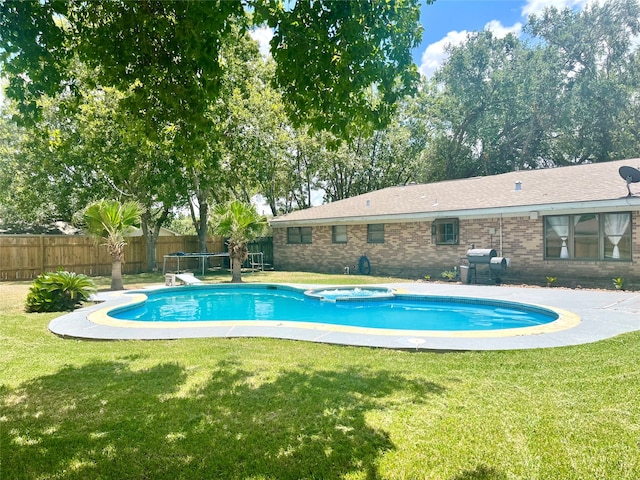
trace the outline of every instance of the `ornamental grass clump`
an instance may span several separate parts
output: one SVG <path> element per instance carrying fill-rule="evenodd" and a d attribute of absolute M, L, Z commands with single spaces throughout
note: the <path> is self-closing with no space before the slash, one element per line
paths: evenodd
<path fill-rule="evenodd" d="M 91 294 L 96 291 L 96 286 L 92 279 L 85 275 L 64 271 L 52 272 L 44 273 L 35 279 L 31 287 L 27 296 L 25 308 L 26 312 L 49 312 L 72 311 L 83 302 L 88 301 Z"/>

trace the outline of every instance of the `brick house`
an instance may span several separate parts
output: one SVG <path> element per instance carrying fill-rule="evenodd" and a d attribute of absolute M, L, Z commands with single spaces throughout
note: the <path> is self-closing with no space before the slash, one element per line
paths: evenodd
<path fill-rule="evenodd" d="M 338 273 L 366 266 L 358 260 L 366 255 L 372 274 L 422 278 L 427 275 L 438 279 L 442 272 L 453 270 L 466 263 L 466 252 L 473 244 L 477 248 L 494 248 L 499 256 L 510 258 L 510 264 L 503 278 L 507 281 L 541 283 L 548 276 L 558 277 L 558 284 L 573 285 L 606 281 L 610 287 L 612 277 L 623 277 L 628 284 L 640 282 L 640 183 L 627 184 L 618 171 L 623 166 L 640 167 L 640 158 L 619 161 L 537 170 L 518 171 L 494 176 L 479 177 L 426 184 L 393 187 L 272 218 L 275 269 Z"/>

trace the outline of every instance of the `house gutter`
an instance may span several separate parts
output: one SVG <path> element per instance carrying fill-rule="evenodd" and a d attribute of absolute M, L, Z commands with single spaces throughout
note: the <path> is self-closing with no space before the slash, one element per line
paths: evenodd
<path fill-rule="evenodd" d="M 498 207 L 478 209 L 471 209 L 392 214 L 368 215 L 363 215 L 347 217 L 330 217 L 310 219 L 287 220 L 286 216 L 269 220 L 272 227 L 311 226 L 340 225 L 371 223 L 399 223 L 432 221 L 443 218 L 476 219 L 528 216 L 532 219 L 546 215 L 556 215 L 582 213 L 595 213 L 640 210 L 640 196 L 628 196 L 613 200 L 601 200 L 540 205 L 527 205 L 508 207 Z"/>

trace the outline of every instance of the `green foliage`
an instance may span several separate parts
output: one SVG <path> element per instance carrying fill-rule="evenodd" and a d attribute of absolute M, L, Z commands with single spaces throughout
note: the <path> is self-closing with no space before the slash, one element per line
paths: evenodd
<path fill-rule="evenodd" d="M 105 199 L 94 202 L 87 206 L 85 210 L 80 213 L 80 219 L 86 231 L 91 235 L 100 239 L 104 240 L 109 249 L 111 255 L 118 256 L 122 254 L 122 248 L 126 244 L 124 237 L 140 224 L 140 217 L 141 207 L 135 202 L 126 202 L 122 203 L 114 200 L 103 200 Z"/>
<path fill-rule="evenodd" d="M 601 4 L 596 2 L 581 11 L 551 8 L 547 9 L 541 14 L 530 18 L 526 30 L 544 42 L 546 51 L 556 57 L 557 72 L 555 93 L 562 108 L 555 134 L 554 160 L 559 164 L 580 161 L 604 161 L 636 155 L 638 150 L 638 137 L 636 133 L 638 128 L 638 76 L 633 74 L 638 65 L 636 38 L 640 32 L 640 4 L 635 0 L 612 0 Z"/>
<path fill-rule="evenodd" d="M 283 90 L 290 117 L 297 125 L 309 123 L 317 130 L 328 130 L 340 137 L 351 137 L 359 127 L 379 128 L 389 122 L 393 111 L 392 104 L 415 89 L 420 76 L 409 52 L 419 44 L 422 32 L 419 22 L 419 2 L 415 0 L 404 0 L 393 2 L 357 2 L 305 1 L 295 2 L 292 9 L 268 7 L 270 2 L 263 2 L 267 8 L 257 8 L 258 20 L 264 20 L 276 31 L 270 45 L 277 66 L 275 78 Z M 374 90 L 380 95 L 371 95 Z"/>
<path fill-rule="evenodd" d="M 170 219 L 166 226 L 168 229 L 181 235 L 197 235 L 191 218 L 187 216 L 183 215 L 177 215 Z"/>
<path fill-rule="evenodd" d="M 253 206 L 242 202 L 238 200 L 233 200 L 225 204 L 219 204 L 215 207 L 212 222 L 212 231 L 214 235 L 218 235 L 227 239 L 229 255 L 233 265 L 233 275 L 232 282 L 241 282 L 241 263 L 248 257 L 248 252 L 247 243 L 261 236 L 268 226 L 266 218 L 258 214 Z"/>
<path fill-rule="evenodd" d="M 449 281 L 451 281 L 455 279 L 457 275 L 457 272 L 453 271 L 443 271 L 440 276 L 445 279 Z"/>
<path fill-rule="evenodd" d="M 254 0 L 139 2 L 135 1 L 103 2 L 72 0 L 63 1 L 0 2 L 0 49 L 3 68 L 10 80 L 7 95 L 19 101 L 25 119 L 37 116 L 37 102 L 43 94 L 54 95 L 66 90 L 75 94 L 75 77 L 70 67 L 76 58 L 92 70 L 94 85 L 111 86 L 131 93 L 126 102 L 130 111 L 136 112 L 152 131 L 166 122 L 189 126 L 182 131 L 183 145 L 191 138 L 207 131 L 211 124 L 205 112 L 220 97 L 222 73 L 226 67 L 221 51 L 222 45 L 235 27 L 245 32 L 250 25 L 267 23 L 276 33 L 271 43 L 273 57 L 277 61 L 276 81 L 283 89 L 290 114 L 300 121 L 310 123 L 318 129 L 332 129 L 336 135 L 348 135 L 350 126 L 362 124 L 379 126 L 388 120 L 394 102 L 413 88 L 419 77 L 410 50 L 419 44 L 421 36 L 418 0 L 399 0 L 392 2 L 336 2 L 332 0 L 294 2 L 293 8 L 286 8 L 283 1 Z M 382 94 L 381 101 L 372 101 L 369 93 L 375 89 Z"/>
<path fill-rule="evenodd" d="M 616 290 L 624 290 L 625 283 L 625 279 L 622 277 L 615 277 L 617 278 L 613 278 L 612 281 Z"/>
<path fill-rule="evenodd" d="M 95 292 L 96 288 L 94 282 L 88 277 L 84 275 L 65 271 L 44 273 L 35 279 L 31 287 L 27 296 L 25 310 L 28 312 L 52 312 L 69 311 L 73 310 L 83 302 L 88 301 L 91 294 Z"/>
<path fill-rule="evenodd" d="M 546 276 L 545 278 L 548 287 L 551 287 L 555 285 L 557 281 L 557 277 L 553 276 Z"/>
<path fill-rule="evenodd" d="M 491 31 L 473 32 L 463 44 L 450 50 L 450 57 L 435 75 L 436 85 L 424 103 L 434 119 L 434 134 L 426 152 L 428 162 L 425 180 L 430 181 L 502 173 L 519 169 L 528 169 L 586 162 L 597 162 L 636 156 L 640 143 L 637 133 L 639 127 L 638 76 L 631 73 L 638 67 L 638 49 L 634 39 L 640 32 L 640 4 L 635 0 L 613 0 L 603 4 L 593 3 L 582 11 L 550 8 L 539 16 L 531 16 L 525 28 L 532 41 L 524 41 L 511 34 L 499 39 Z"/>
<path fill-rule="evenodd" d="M 86 232 L 98 240 L 102 240 L 112 258 L 112 290 L 119 290 L 123 289 L 121 266 L 124 256 L 125 236 L 140 224 L 141 208 L 137 202 L 126 202 L 122 203 L 118 201 L 101 199 L 89 205 L 82 211 L 77 213 L 77 218 L 82 224 Z"/>
<path fill-rule="evenodd" d="M 427 143 L 428 119 L 419 110 L 418 102 L 414 98 L 408 97 L 398 104 L 397 111 L 386 128 L 369 135 L 365 131 L 361 131 L 347 142 L 340 143 L 335 148 L 331 148 L 331 141 L 338 143 L 335 137 L 329 138 L 325 143 L 317 177 L 321 179 L 326 201 L 335 201 L 391 186 L 405 185 L 418 179 L 418 174 L 421 170 L 422 158 L 421 154 Z"/>

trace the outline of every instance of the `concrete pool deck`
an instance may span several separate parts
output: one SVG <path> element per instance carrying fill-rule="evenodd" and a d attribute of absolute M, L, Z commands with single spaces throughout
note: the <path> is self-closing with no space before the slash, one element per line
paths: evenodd
<path fill-rule="evenodd" d="M 216 324 L 212 322 L 189 322 L 165 327 L 156 323 L 141 326 L 139 322 L 115 321 L 92 321 L 92 319 L 106 318 L 106 309 L 130 303 L 132 291 L 100 293 L 96 299 L 102 302 L 64 315 L 51 321 L 48 327 L 53 333 L 65 337 L 99 340 L 152 340 L 215 337 L 266 337 L 346 345 L 400 349 L 439 350 L 500 350 L 544 348 L 590 343 L 640 329 L 640 292 L 633 292 L 480 285 L 469 285 L 438 283 L 390 283 L 375 286 L 386 286 L 403 293 L 426 295 L 472 297 L 537 305 L 567 312 L 573 326 L 561 329 L 551 328 L 534 333 L 505 335 L 497 329 L 494 336 L 486 336 L 486 333 L 470 334 L 426 332 L 422 333 L 397 331 L 372 333 L 370 329 L 359 329 L 321 324 L 302 327 L 292 322 L 227 322 Z M 289 284 L 294 287 L 313 288 L 329 286 Z"/>

